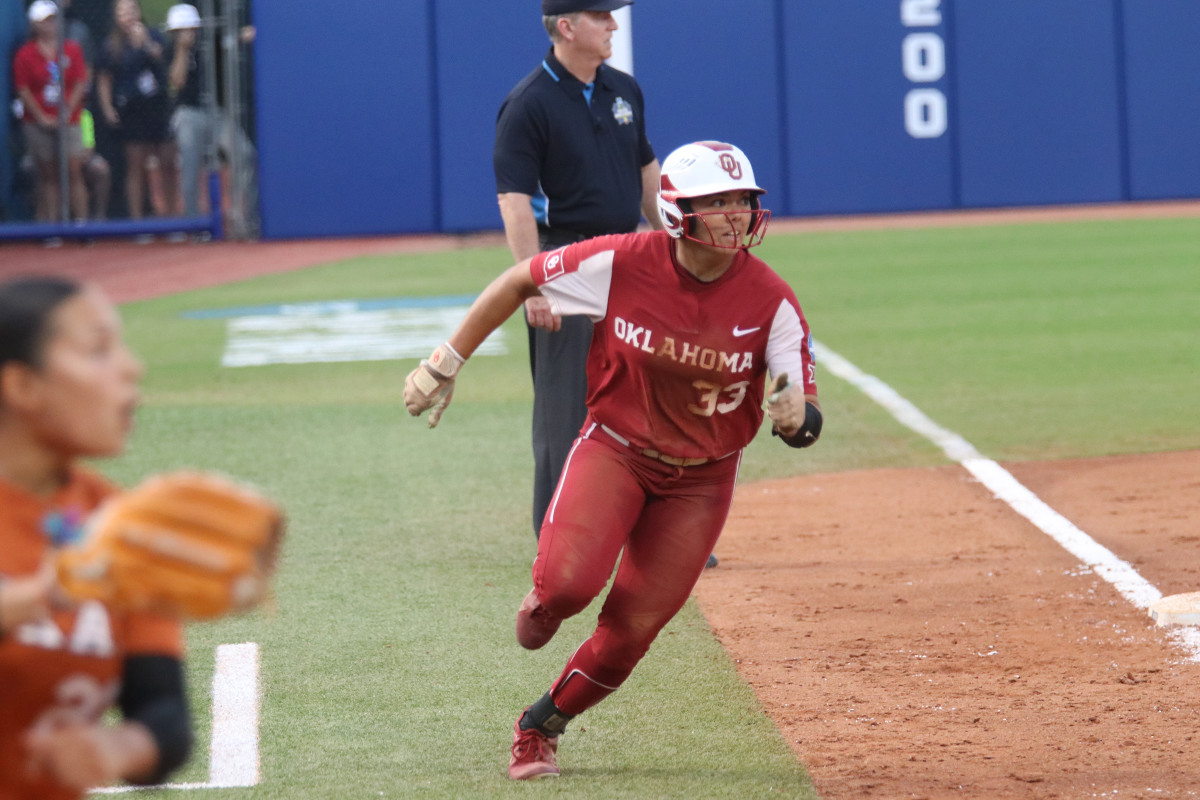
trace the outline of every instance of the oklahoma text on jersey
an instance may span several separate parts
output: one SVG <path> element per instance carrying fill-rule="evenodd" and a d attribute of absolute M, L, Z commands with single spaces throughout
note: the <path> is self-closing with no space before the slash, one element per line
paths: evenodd
<path fill-rule="evenodd" d="M 663 337 L 659 344 L 654 344 L 655 338 L 652 330 L 634 324 L 616 316 L 613 320 L 613 330 L 618 339 L 643 351 L 664 358 L 668 358 L 675 362 L 699 367 L 704 370 L 737 373 L 744 372 L 753 368 L 753 352 L 749 351 L 732 354 L 684 341 L 677 344 L 673 337 Z"/>

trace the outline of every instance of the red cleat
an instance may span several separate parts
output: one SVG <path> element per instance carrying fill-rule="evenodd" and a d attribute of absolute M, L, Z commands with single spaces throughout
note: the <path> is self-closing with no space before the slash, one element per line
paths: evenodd
<path fill-rule="evenodd" d="M 558 737 L 548 737 L 536 729 L 521 730 L 519 717 L 514 726 L 514 733 L 509 770 L 509 777 L 514 780 L 524 780 L 556 777 L 560 774 L 556 762 L 556 756 Z"/>
<path fill-rule="evenodd" d="M 524 599 L 518 611 L 516 626 L 516 638 L 522 647 L 532 650 L 541 648 L 554 636 L 561 624 L 561 620 L 552 618 L 540 604 L 535 590 L 531 589 Z"/>

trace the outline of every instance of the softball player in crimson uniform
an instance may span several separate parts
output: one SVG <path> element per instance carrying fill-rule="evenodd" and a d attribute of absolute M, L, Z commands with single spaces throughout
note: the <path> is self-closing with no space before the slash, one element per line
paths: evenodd
<path fill-rule="evenodd" d="M 761 241 L 768 220 L 749 160 L 738 148 L 720 142 L 699 142 L 677 149 L 663 163 L 659 208 L 666 231 L 602 237 L 538 255 L 509 269 L 484 291 L 454 335 L 407 377 L 404 399 L 411 414 L 431 409 L 430 425 L 436 425 L 451 398 L 455 378 L 466 357 L 528 297 L 540 292 L 559 314 L 587 314 L 596 325 L 588 358 L 588 417 L 568 459 L 542 529 L 531 589 L 517 612 L 517 640 L 528 649 L 542 647 L 566 618 L 583 611 L 603 589 L 620 555 L 620 565 L 593 634 L 574 653 L 548 692 L 524 711 L 515 724 L 509 775 L 516 780 L 557 775 L 557 739 L 570 719 L 599 702 L 623 683 L 659 632 L 686 602 L 725 523 L 742 452 L 761 426 L 767 373 L 775 378 L 766 401 L 774 432 L 793 447 L 814 443 L 822 426 L 808 326 L 791 287 L 747 249 Z"/>
<path fill-rule="evenodd" d="M 123 343 L 116 309 L 98 290 L 58 279 L 36 278 L 0 285 L 0 800 L 67 800 L 82 797 L 88 788 L 122 779 L 154 784 L 186 759 L 192 739 L 182 675 L 183 630 L 177 621 L 145 614 L 119 614 L 96 601 L 71 606 L 57 601 L 55 574 L 50 556 L 53 544 L 71 538 L 82 522 L 116 488 L 76 463 L 78 458 L 114 455 L 122 450 L 132 422 L 142 368 Z M 117 725 L 102 725 L 102 714 L 117 705 L 124 719 Z"/>

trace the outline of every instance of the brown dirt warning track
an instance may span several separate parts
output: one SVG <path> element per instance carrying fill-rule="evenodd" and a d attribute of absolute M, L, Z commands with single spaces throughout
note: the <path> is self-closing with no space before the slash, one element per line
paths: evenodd
<path fill-rule="evenodd" d="M 838 473 L 742 485 L 717 550 L 722 565 L 705 573 L 695 594 L 711 627 L 811 775 L 822 798 L 1101 798 L 1126 799 L 1200 798 L 1200 668 L 1168 633 L 1044 533 L 999 500 L 960 466 Z M 1037 496 L 1127 563 L 1165 595 L 1200 589 L 1200 450 L 1087 460 L 1002 464 Z M 426 251 L 504 242 L 498 233 L 472 237 L 417 237 L 191 245 L 0 245 L 0 280 L 23 274 L 63 274 L 97 281 L 120 303 L 363 255 Z M 1167 203 L 773 221 L 772 230 L 821 230 L 924 225 L 959 225 L 1141 216 L 1200 216 L 1200 203 Z"/>

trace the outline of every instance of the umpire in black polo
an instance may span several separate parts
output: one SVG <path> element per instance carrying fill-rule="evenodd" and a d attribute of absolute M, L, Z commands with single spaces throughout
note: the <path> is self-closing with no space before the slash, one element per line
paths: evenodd
<path fill-rule="evenodd" d="M 618 27 L 610 12 L 633 3 L 629 0 L 542 0 L 543 21 L 552 45 L 540 64 L 513 88 L 504 101 L 498 115 L 494 154 L 498 199 L 508 244 L 516 263 L 540 252 L 599 235 L 635 231 L 643 216 L 655 229 L 661 226 L 656 207 L 660 167 L 646 135 L 643 96 L 635 78 L 603 63 L 612 55 L 612 36 Z M 525 302 L 534 393 L 532 439 L 535 458 L 533 529 L 537 536 L 569 450 L 586 417 L 586 360 L 593 324 L 585 316 L 554 317 L 545 299 L 537 297 Z"/>

